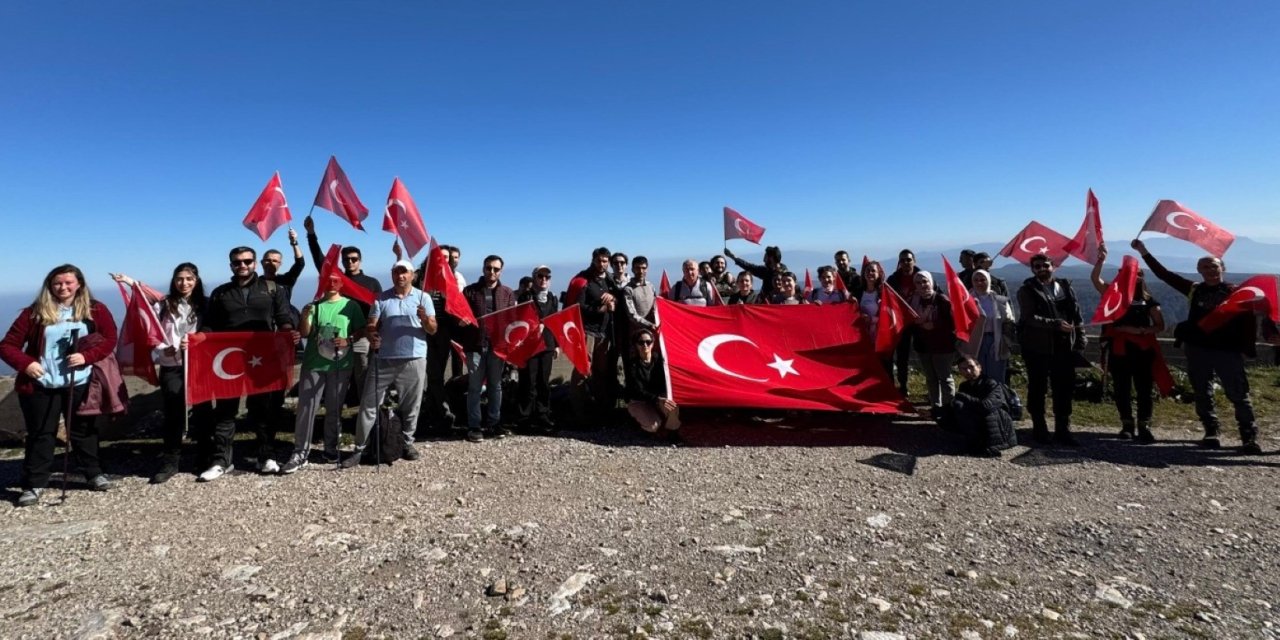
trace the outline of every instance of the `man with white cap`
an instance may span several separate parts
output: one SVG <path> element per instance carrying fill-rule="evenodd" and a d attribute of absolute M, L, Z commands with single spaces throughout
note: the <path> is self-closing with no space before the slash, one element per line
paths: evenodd
<path fill-rule="evenodd" d="M 366 331 L 372 352 L 371 362 L 365 381 L 357 424 L 355 453 L 343 460 L 342 467 L 349 468 L 358 464 L 376 419 L 378 410 L 390 386 L 394 383 L 399 393 L 399 405 L 396 411 L 400 419 L 404 444 L 404 460 L 415 460 L 420 456 L 413 444 L 426 376 L 427 336 L 436 332 L 437 326 L 434 306 L 430 297 L 413 286 L 414 268 L 411 262 L 402 259 L 392 266 L 392 288 L 381 293 L 371 306 Z"/>

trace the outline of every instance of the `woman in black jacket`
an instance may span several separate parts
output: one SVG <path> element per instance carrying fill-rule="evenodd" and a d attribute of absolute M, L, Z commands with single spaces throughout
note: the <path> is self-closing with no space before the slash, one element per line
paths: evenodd
<path fill-rule="evenodd" d="M 654 333 L 643 327 L 632 336 L 635 353 L 626 371 L 626 390 L 629 401 L 627 407 L 629 413 L 646 432 L 654 433 L 664 429 L 670 433 L 680 429 L 679 408 L 669 396 L 663 358 L 656 353 Z"/>

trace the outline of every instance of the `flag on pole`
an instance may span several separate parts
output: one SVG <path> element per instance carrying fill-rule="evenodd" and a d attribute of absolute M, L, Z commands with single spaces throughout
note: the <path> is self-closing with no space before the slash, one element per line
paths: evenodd
<path fill-rule="evenodd" d="M 1047 227 L 1036 221 L 1032 221 L 1000 250 L 999 255 L 1012 258 L 1029 267 L 1032 257 L 1039 254 L 1046 254 L 1055 266 L 1060 266 L 1063 260 L 1069 255 L 1064 247 L 1070 241 L 1067 237 L 1056 231 Z"/>
<path fill-rule="evenodd" d="M 542 318 L 543 325 L 547 327 L 556 339 L 560 348 L 581 376 L 590 376 L 590 359 L 579 305 L 575 303 L 558 312 Z"/>
<path fill-rule="evenodd" d="M 943 254 L 942 259 L 953 320 L 955 334 L 957 339 L 968 342 L 972 326 L 980 314 L 977 303 L 972 297 L 945 256 Z"/>
<path fill-rule="evenodd" d="M 903 334 L 914 322 L 918 316 L 910 306 L 892 287 L 882 283 L 878 289 L 880 293 L 875 340 L 875 351 L 882 357 L 887 357 L 893 354 Z"/>
<path fill-rule="evenodd" d="M 164 343 L 165 337 L 159 320 L 143 292 L 144 286 L 137 282 L 133 284 L 131 296 L 122 283 L 117 282 L 126 307 L 116 351 L 116 357 L 122 373 L 139 377 L 154 385 L 159 384 L 152 353 L 155 348 Z"/>
<path fill-rule="evenodd" d="M 350 278 L 339 265 L 339 257 L 341 250 L 341 244 L 332 244 L 328 251 L 322 264 L 316 292 L 312 299 L 317 300 L 323 297 L 328 290 L 328 284 L 331 278 L 338 278 L 341 282 L 340 293 L 344 296 L 372 306 L 376 299 L 375 294 Z"/>
<path fill-rule="evenodd" d="M 1195 244 L 1216 257 L 1221 258 L 1236 239 L 1233 234 L 1210 221 L 1206 218 L 1173 200 L 1160 200 L 1144 225 L 1140 232 L 1152 231 L 1161 233 Z"/>
<path fill-rule="evenodd" d="M 532 300 L 485 315 L 479 318 L 482 329 L 485 333 L 495 356 L 517 367 L 525 366 L 529 358 L 541 352 L 542 348 L 530 353 L 531 348 L 527 343 L 535 342 L 543 345 L 542 326 L 535 306 Z"/>
<path fill-rule="evenodd" d="M 659 296 L 663 298 L 670 298 L 671 284 L 666 270 L 664 269 L 662 272 L 659 287 Z"/>
<path fill-rule="evenodd" d="M 282 186 L 278 170 L 268 182 L 244 219 L 243 225 L 258 236 L 264 243 L 275 230 L 293 219 Z"/>
<path fill-rule="evenodd" d="M 723 210 L 724 214 L 724 237 L 726 241 L 730 239 L 739 238 L 744 239 L 755 244 L 759 244 L 766 229 L 754 223 L 732 208 L 725 206 Z"/>
<path fill-rule="evenodd" d="M 358 230 L 363 230 L 362 221 L 368 216 L 368 209 L 361 202 L 342 168 L 338 164 L 335 156 L 331 156 L 314 201 L 314 205 L 332 212 L 345 220 Z"/>
<path fill-rule="evenodd" d="M 449 264 L 449 250 L 437 247 L 429 251 L 427 271 L 423 277 L 425 290 L 438 292 L 445 300 L 444 311 L 465 324 L 476 325 L 476 319 L 469 305 L 458 286 L 458 281 Z"/>
<path fill-rule="evenodd" d="M 393 233 L 400 239 L 409 258 L 416 255 L 421 249 L 429 244 L 430 239 L 417 206 L 402 181 L 396 176 L 388 196 L 383 224 L 383 230 Z"/>
<path fill-rule="evenodd" d="M 1137 259 L 1129 254 L 1123 257 L 1121 268 L 1103 294 L 1090 322 L 1094 324 L 1109 323 L 1117 321 L 1126 314 L 1133 299 L 1139 268 Z"/>
<path fill-rule="evenodd" d="M 1098 250 L 1103 241 L 1102 227 L 1098 200 L 1090 188 L 1087 194 L 1085 215 L 1077 234 L 1062 247 L 1070 255 L 1090 265 L 1097 262 Z"/>
<path fill-rule="evenodd" d="M 1278 305 L 1277 279 L 1275 275 L 1265 274 L 1251 277 L 1240 284 L 1227 298 L 1199 321 L 1199 326 L 1205 331 L 1214 331 L 1237 315 L 1248 312 L 1261 311 L 1273 322 L 1280 322 L 1280 305 Z"/>

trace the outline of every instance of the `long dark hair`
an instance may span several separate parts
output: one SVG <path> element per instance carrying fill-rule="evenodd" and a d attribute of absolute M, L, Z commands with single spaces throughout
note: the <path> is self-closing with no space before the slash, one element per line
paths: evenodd
<path fill-rule="evenodd" d="M 165 300 L 170 316 L 177 318 L 179 304 L 182 300 L 182 296 L 179 292 L 176 285 L 176 278 L 181 272 L 188 271 L 195 277 L 195 284 L 188 300 L 191 310 L 189 318 L 194 320 L 196 316 L 206 305 L 206 298 L 201 277 L 197 266 L 189 262 L 183 262 L 176 266 L 171 277 L 169 292 Z"/>

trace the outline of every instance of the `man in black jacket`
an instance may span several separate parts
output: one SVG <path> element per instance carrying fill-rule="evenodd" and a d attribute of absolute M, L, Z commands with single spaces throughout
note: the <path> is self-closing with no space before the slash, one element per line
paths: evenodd
<path fill-rule="evenodd" d="M 1075 351 L 1083 349 L 1082 316 L 1076 296 L 1068 280 L 1053 277 L 1054 265 L 1046 255 L 1040 254 L 1031 258 L 1032 278 L 1026 279 L 1018 291 L 1020 342 L 1028 378 L 1028 395 L 1026 406 L 1033 423 L 1033 439 L 1044 444 L 1050 441 L 1045 414 L 1046 394 L 1052 389 L 1055 426 L 1053 441 L 1066 446 L 1077 445 L 1070 428 L 1074 379 Z"/>
<path fill-rule="evenodd" d="M 273 282 L 258 277 L 256 270 L 256 252 L 244 246 L 231 249 L 229 256 L 233 279 L 218 287 L 209 295 L 207 309 L 201 320 L 199 332 L 262 331 L 292 331 L 295 344 L 300 339 L 291 322 L 284 289 Z M 199 477 L 200 481 L 209 482 L 222 476 L 232 465 L 232 445 L 240 402 L 237 398 L 216 400 L 209 415 L 199 420 L 196 438 L 200 444 L 202 463 L 210 465 Z M 258 471 L 265 473 L 279 472 L 274 453 L 276 424 L 284 394 L 276 392 L 251 395 L 247 397 L 248 417 L 254 425 L 257 438 Z"/>

